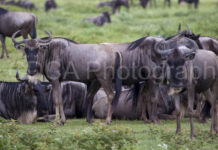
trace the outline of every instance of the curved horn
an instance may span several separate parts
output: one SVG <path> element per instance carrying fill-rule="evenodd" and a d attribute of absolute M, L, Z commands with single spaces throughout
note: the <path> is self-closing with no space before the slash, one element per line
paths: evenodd
<path fill-rule="evenodd" d="M 26 76 L 21 79 L 20 80 L 19 73 L 19 69 L 17 69 L 16 75 L 16 79 L 21 82 L 23 82 L 28 81 L 28 77 Z"/>
<path fill-rule="evenodd" d="M 15 44 L 20 44 L 24 43 L 29 39 L 25 39 L 21 41 L 16 41 L 15 38 L 17 35 L 18 34 L 22 31 L 20 30 L 16 31 L 12 36 L 12 40 L 14 43 Z"/>
<path fill-rule="evenodd" d="M 187 29 L 188 34 L 192 34 L 192 33 L 188 25 L 186 23 Z"/>
<path fill-rule="evenodd" d="M 179 24 L 178 29 L 178 33 L 181 33 L 181 24 Z"/>
<path fill-rule="evenodd" d="M 43 31 L 49 35 L 49 38 L 45 40 L 46 39 L 41 40 L 43 39 L 37 39 L 37 42 L 43 43 L 47 43 L 51 41 L 52 39 L 52 37 L 51 33 L 45 30 Z"/>
<path fill-rule="evenodd" d="M 161 41 L 155 44 L 155 46 L 154 50 L 156 53 L 161 55 L 162 56 L 169 55 L 173 49 L 162 50 L 158 47 L 160 47 L 160 43 L 161 45 L 164 41 L 165 44 L 164 40 Z"/>

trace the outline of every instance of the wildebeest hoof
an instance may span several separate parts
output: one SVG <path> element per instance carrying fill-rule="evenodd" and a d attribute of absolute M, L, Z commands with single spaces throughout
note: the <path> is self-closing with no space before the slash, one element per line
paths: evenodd
<path fill-rule="evenodd" d="M 181 132 L 181 129 L 177 129 L 176 131 L 176 135 L 177 134 Z"/>
<path fill-rule="evenodd" d="M 111 121 L 110 120 L 106 120 L 106 125 L 110 125 Z"/>
<path fill-rule="evenodd" d="M 89 119 L 89 118 L 85 120 L 89 123 L 93 123 L 94 122 L 93 119 Z"/>

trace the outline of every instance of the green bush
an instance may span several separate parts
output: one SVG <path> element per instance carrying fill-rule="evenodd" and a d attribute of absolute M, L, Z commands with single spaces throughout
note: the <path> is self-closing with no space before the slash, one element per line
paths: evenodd
<path fill-rule="evenodd" d="M 4 121 L 2 118 L 0 121 L 0 150 L 18 150 L 22 149 L 39 150 L 70 150 L 74 149 L 95 150 L 101 150 L 124 149 L 132 149 L 136 142 L 135 136 L 134 136 L 132 131 L 128 128 L 122 128 L 118 126 L 116 127 L 107 126 L 101 123 L 94 124 L 94 125 L 83 130 L 79 130 L 75 132 L 71 133 L 67 133 L 59 135 L 56 131 L 56 126 L 51 125 L 49 130 L 46 130 L 42 132 L 38 132 L 33 129 L 28 129 L 24 130 L 19 128 L 18 124 L 14 121 Z"/>

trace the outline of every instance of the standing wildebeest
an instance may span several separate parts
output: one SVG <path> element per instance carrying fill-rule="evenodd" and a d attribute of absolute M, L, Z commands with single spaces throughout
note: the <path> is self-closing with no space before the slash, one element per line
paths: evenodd
<path fill-rule="evenodd" d="M 114 109 L 118 101 L 119 96 L 121 89 L 122 83 L 120 79 L 119 71 L 121 60 L 120 53 L 114 50 L 103 44 L 78 44 L 70 40 L 62 38 L 52 38 L 51 34 L 47 32 L 49 35 L 49 39 L 34 39 L 30 40 L 26 39 L 19 42 L 15 40 L 16 35 L 20 33 L 20 31 L 13 34 L 12 39 L 17 49 L 24 49 L 27 56 L 28 68 L 27 73 L 32 76 L 39 74 L 39 73 L 45 75 L 47 79 L 51 82 L 53 90 L 53 98 L 56 110 L 56 123 L 60 123 L 64 124 L 66 120 L 63 108 L 63 104 L 61 94 L 61 81 L 77 81 L 86 83 L 90 83 L 87 95 L 88 100 L 88 108 L 87 121 L 92 123 L 92 117 L 93 115 L 91 109 L 93 102 L 93 97 L 102 85 L 107 94 L 109 102 L 108 111 L 106 122 L 108 125 L 111 121 L 111 117 Z M 114 95 L 113 91 L 112 80 L 115 80 L 116 84 L 115 85 L 116 92 Z M 23 46 L 20 44 L 26 44 Z"/>
<path fill-rule="evenodd" d="M 42 85 L 29 82 L 30 81 L 23 81 L 21 82 L 0 82 L 0 116 L 5 118 L 6 119 L 15 119 L 22 123 L 27 124 L 32 123 L 37 120 L 36 119 L 38 115 L 43 115 L 47 114 L 47 106 L 45 98 L 44 91 L 42 91 L 43 87 Z M 41 110 L 40 114 L 37 110 Z"/>
<path fill-rule="evenodd" d="M 163 38 L 157 37 L 146 37 L 139 39 L 131 43 L 104 43 L 108 46 L 109 46 L 114 49 L 119 50 L 122 56 L 122 75 L 123 85 L 130 85 L 139 83 L 141 81 L 145 81 L 145 85 L 141 93 L 143 98 L 142 109 L 142 117 L 145 123 L 147 122 L 146 110 L 146 106 L 149 100 L 152 104 L 154 108 L 157 107 L 158 98 L 156 94 L 155 95 L 154 90 L 156 86 L 154 82 L 154 79 L 160 77 L 156 77 L 156 73 L 160 68 L 156 65 L 156 61 L 159 60 L 160 56 L 155 54 L 154 48 L 155 44 L 160 41 L 164 39 Z M 184 32 L 181 33 L 170 40 L 167 42 L 173 42 L 177 40 L 177 39 L 182 41 L 183 40 L 179 38 L 184 36 Z M 154 115 L 151 115 L 151 119 L 154 123 L 158 122 Z M 185 40 L 184 38 L 183 42 L 187 42 L 188 45 L 191 41 L 187 39 Z"/>
<path fill-rule="evenodd" d="M 188 105 L 188 112 L 190 116 L 190 121 L 191 129 L 190 134 L 191 138 L 194 138 L 193 113 L 193 106 L 194 102 L 195 92 L 199 93 L 203 93 L 207 100 L 211 103 L 212 107 L 212 115 L 211 128 L 211 132 L 217 132 L 217 121 L 216 117 L 217 112 L 216 107 L 216 98 L 218 97 L 217 93 L 218 89 L 218 63 L 217 56 L 212 52 L 204 50 L 198 50 L 198 46 L 193 46 L 195 45 L 189 47 L 179 44 L 173 48 L 168 48 L 168 42 L 162 41 L 155 45 L 155 51 L 162 56 L 162 61 L 165 69 L 165 79 L 167 83 L 171 88 L 169 93 L 174 94 L 175 98 L 175 105 L 177 113 L 177 128 L 176 133 L 181 131 L 180 119 L 181 111 L 180 105 L 184 100 L 180 99 L 182 95 L 187 95 Z"/>
<path fill-rule="evenodd" d="M 129 9 L 129 5 L 128 0 L 112 0 L 114 1 L 106 2 L 102 2 L 99 4 L 98 4 L 97 8 L 104 7 L 104 6 L 108 6 L 112 8 L 112 10 L 113 14 L 117 12 L 118 11 L 120 11 L 120 7 L 123 6 L 127 8 L 128 9 Z"/>
<path fill-rule="evenodd" d="M 194 4 L 196 9 L 198 8 L 199 0 L 178 0 L 178 3 L 181 4 L 183 2 L 185 2 L 189 4 L 189 8 L 191 5 L 192 4 Z"/>
<path fill-rule="evenodd" d="M 9 57 L 7 49 L 5 43 L 5 38 L 7 37 L 11 37 L 15 31 L 16 32 L 17 30 L 21 30 L 21 32 L 15 36 L 20 36 L 22 35 L 24 39 L 28 38 L 28 33 L 33 39 L 37 37 L 36 32 L 36 28 L 37 18 L 34 14 L 30 13 L 22 12 L 13 12 L 0 8 L 0 38 L 2 46 L 2 53 L 1 58 L 5 57 L 4 56 L 4 52 L 6 52 L 6 56 Z"/>
<path fill-rule="evenodd" d="M 95 24 L 95 25 L 99 26 L 103 26 L 104 24 L 108 22 L 109 23 L 111 23 L 110 14 L 107 12 L 103 12 L 100 16 L 89 18 L 85 18 L 84 20 L 88 21 Z"/>
<path fill-rule="evenodd" d="M 50 9 L 54 9 L 58 8 L 57 4 L 56 4 L 55 0 L 47 0 L 45 3 L 45 10 L 46 12 L 50 10 Z"/>

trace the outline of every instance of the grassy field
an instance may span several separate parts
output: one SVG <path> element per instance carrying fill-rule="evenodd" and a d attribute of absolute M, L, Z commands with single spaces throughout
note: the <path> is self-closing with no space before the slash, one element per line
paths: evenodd
<path fill-rule="evenodd" d="M 37 29 L 39 38 L 45 36 L 44 29 L 48 30 L 55 36 L 68 38 L 76 41 L 82 43 L 120 42 L 130 42 L 145 36 L 152 35 L 162 36 L 165 37 L 176 34 L 179 23 L 181 23 L 184 29 L 186 24 L 188 24 L 193 32 L 218 38 L 218 4 L 217 0 L 201 0 L 201 2 L 198 10 L 190 9 L 185 5 L 178 6 L 177 0 L 172 0 L 172 8 L 164 8 L 163 4 L 163 0 L 158 0 L 158 7 L 154 8 L 142 9 L 139 5 L 137 0 L 133 6 L 131 6 L 129 12 L 124 8 L 122 8 L 120 13 L 112 15 L 112 23 L 108 24 L 103 27 L 96 27 L 95 25 L 82 21 L 84 18 L 98 15 L 105 10 L 112 11 L 107 8 L 96 9 L 96 5 L 102 0 L 56 0 L 59 6 L 59 9 L 50 11 L 49 13 L 44 13 L 44 0 L 33 0 L 40 9 L 32 12 L 38 16 L 38 22 Z M 199 149 L 212 150 L 218 149 L 218 136 L 209 134 L 209 124 L 203 124 L 195 123 L 196 131 L 196 139 L 192 141 L 189 140 L 189 124 L 187 119 L 182 120 L 182 127 L 183 129 L 181 135 L 175 136 L 175 131 L 176 121 L 162 121 L 162 125 L 157 125 L 149 124 L 145 125 L 140 121 L 113 121 L 112 127 L 118 126 L 131 128 L 138 142 L 133 146 L 137 149 L 161 150 L 162 149 L 192 149 L 194 150 Z M 15 76 L 16 68 L 20 68 L 21 75 L 25 75 L 26 71 L 26 60 L 22 58 L 22 52 L 15 50 L 9 37 L 7 40 L 7 47 L 9 51 L 10 59 L 6 59 L 0 60 L 0 80 L 7 81 L 16 81 Z M 56 128 L 56 137 L 60 136 L 72 134 L 76 131 L 79 131 L 89 127 L 92 128 L 92 125 L 86 123 L 85 120 L 68 120 L 66 125 Z M 18 125 L 22 130 L 33 129 L 40 132 L 47 131 L 50 127 L 51 123 L 38 123 L 33 125 Z M 23 9 L 9 6 L 9 10 L 24 11 Z M 164 146 L 165 143 L 168 147 Z"/>

